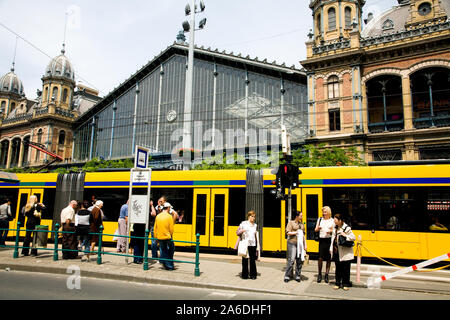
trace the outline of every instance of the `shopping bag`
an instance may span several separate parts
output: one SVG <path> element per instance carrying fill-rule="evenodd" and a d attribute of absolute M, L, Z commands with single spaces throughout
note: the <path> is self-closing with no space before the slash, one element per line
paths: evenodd
<path fill-rule="evenodd" d="M 118 241 L 119 239 L 119 237 L 117 237 L 119 234 L 119 229 L 116 229 L 114 234 L 113 241 Z"/>
<path fill-rule="evenodd" d="M 247 257 L 248 249 L 248 240 L 244 239 L 240 241 L 238 247 L 238 256 Z"/>

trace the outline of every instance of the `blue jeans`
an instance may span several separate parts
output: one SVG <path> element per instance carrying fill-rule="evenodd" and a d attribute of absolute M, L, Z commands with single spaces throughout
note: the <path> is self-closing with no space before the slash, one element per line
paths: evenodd
<path fill-rule="evenodd" d="M 0 230 L 0 245 L 5 245 L 6 237 L 7 239 L 8 230 Z M 2 220 L 0 220 L 0 229 L 9 229 L 9 221 L 6 219 Z"/>
<path fill-rule="evenodd" d="M 151 239 L 151 244 L 152 258 L 158 258 L 158 242 L 155 238 L 154 240 L 154 228 L 155 227 L 151 226 L 150 230 L 152 241 Z"/>
<path fill-rule="evenodd" d="M 174 248 L 172 240 L 158 240 L 160 245 L 161 253 L 161 258 L 164 259 L 171 259 L 169 260 L 161 260 L 164 267 L 168 270 L 173 270 L 174 266 L 173 261 L 169 261 L 173 260 L 174 252 Z"/>

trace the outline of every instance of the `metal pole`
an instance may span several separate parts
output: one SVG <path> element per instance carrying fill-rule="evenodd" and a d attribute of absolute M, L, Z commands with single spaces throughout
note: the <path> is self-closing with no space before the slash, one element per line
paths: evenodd
<path fill-rule="evenodd" d="M 143 270 L 147 271 L 148 269 L 148 240 L 149 232 L 148 228 L 146 228 L 145 235 L 144 252 L 144 257 Z"/>
<path fill-rule="evenodd" d="M 361 254 L 362 236 L 360 235 L 358 236 L 357 249 L 357 265 L 356 278 L 356 282 L 359 283 L 360 283 L 360 277 L 361 259 Z"/>
<path fill-rule="evenodd" d="M 17 222 L 17 228 L 16 232 L 15 247 L 13 257 L 15 259 L 17 259 L 19 257 L 18 250 L 19 242 L 20 226 L 21 223 L 19 222 Z"/>
<path fill-rule="evenodd" d="M 199 263 L 199 251 L 200 239 L 200 235 L 198 232 L 196 235 L 196 252 L 195 269 L 195 276 L 200 276 Z"/>
<path fill-rule="evenodd" d="M 54 261 L 58 261 L 58 239 L 59 235 L 58 231 L 60 226 L 57 222 L 55 225 L 55 231 L 54 248 L 54 252 L 53 259 Z"/>
<path fill-rule="evenodd" d="M 190 41 L 189 45 L 188 66 L 188 71 L 186 77 L 185 100 L 184 120 L 183 129 L 184 136 L 183 137 L 183 147 L 185 150 L 190 150 L 192 146 L 191 126 L 192 118 L 192 109 L 193 87 L 194 50 L 195 42 L 195 0 L 192 0 L 191 8 L 192 8 L 191 18 L 190 25 Z M 188 166 L 184 166 L 184 170 L 188 170 Z M 185 157 L 185 153 L 183 151 L 183 157 Z"/>
<path fill-rule="evenodd" d="M 103 230 L 103 226 L 100 226 L 99 231 L 99 238 L 98 251 L 97 264 L 102 264 L 102 255 L 101 257 L 102 251 L 102 244 Z"/>

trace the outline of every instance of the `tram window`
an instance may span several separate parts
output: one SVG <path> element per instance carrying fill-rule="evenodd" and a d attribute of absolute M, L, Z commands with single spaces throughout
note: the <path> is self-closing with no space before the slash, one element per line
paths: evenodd
<path fill-rule="evenodd" d="M 97 200 L 103 201 L 103 206 L 102 210 L 104 214 L 104 221 L 118 221 L 121 206 L 126 203 L 128 199 L 129 195 L 128 189 L 116 188 L 110 189 L 84 189 L 84 199 L 79 199 L 79 201 L 83 201 L 85 199 L 89 201 L 94 195 Z M 139 189 L 145 189 L 143 188 L 136 188 L 133 190 L 134 194 L 141 194 Z"/>
<path fill-rule="evenodd" d="M 333 215 L 338 213 L 343 215 L 345 221 L 350 225 L 352 229 L 361 230 L 367 230 L 371 227 L 368 202 L 368 189 L 362 188 L 325 188 L 323 194 L 323 203 L 331 208 Z"/>
<path fill-rule="evenodd" d="M 314 239 L 314 232 L 315 226 L 317 222 L 318 216 L 318 209 L 319 204 L 318 203 L 319 199 L 317 194 L 307 194 L 306 197 L 306 205 L 307 227 L 307 239 Z"/>
<path fill-rule="evenodd" d="M 264 191 L 264 227 L 268 227 L 279 228 L 281 227 L 281 200 L 276 199 L 275 195 L 273 195 L 270 191 L 273 189 L 269 188 L 265 188 Z"/>
<path fill-rule="evenodd" d="M 423 188 L 380 188 L 375 191 L 376 203 L 376 226 L 377 230 L 406 231 L 424 231 L 424 221 L 423 221 L 425 206 L 425 198 L 426 193 Z"/>
<path fill-rule="evenodd" d="M 179 219 L 176 223 L 185 224 L 192 224 L 192 217 L 193 195 L 193 188 L 151 188 L 151 198 L 153 201 L 155 207 L 159 198 L 165 196 L 167 201 L 172 205 L 173 209 L 178 213 Z"/>
<path fill-rule="evenodd" d="M 246 205 L 246 192 L 245 188 L 229 188 L 229 209 L 228 226 L 239 226 L 242 221 L 246 220 L 245 203 Z"/>
<path fill-rule="evenodd" d="M 214 207 L 214 236 L 223 236 L 224 234 L 225 209 L 225 195 L 221 194 L 217 194 L 213 196 L 215 197 Z"/>
<path fill-rule="evenodd" d="M 199 194 L 198 193 L 197 198 L 196 227 L 196 233 L 197 233 L 201 235 L 205 235 L 206 233 L 206 219 L 207 199 L 207 195 L 203 194 Z"/>
<path fill-rule="evenodd" d="M 43 203 L 46 207 L 46 208 L 42 213 L 42 219 L 53 219 L 54 206 L 55 202 L 56 189 L 45 189 L 44 192 L 43 199 Z"/>
<path fill-rule="evenodd" d="M 0 199 L 1 203 L 0 204 L 3 204 L 4 199 L 9 199 L 11 202 L 11 214 L 15 217 L 17 209 L 18 195 L 18 189 L 0 189 L 0 195 L 1 193 Z"/>
<path fill-rule="evenodd" d="M 432 232 L 450 232 L 450 189 L 446 188 L 429 188 L 427 194 L 426 205 L 427 231 Z"/>

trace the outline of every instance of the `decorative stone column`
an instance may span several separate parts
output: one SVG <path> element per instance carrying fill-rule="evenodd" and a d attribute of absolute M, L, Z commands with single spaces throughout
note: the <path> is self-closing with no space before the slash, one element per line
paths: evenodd
<path fill-rule="evenodd" d="M 403 107 L 404 127 L 405 131 L 408 131 L 414 129 L 413 122 L 412 101 L 411 97 L 411 93 L 410 80 L 409 76 L 403 76 L 402 79 L 402 89 Z"/>
<path fill-rule="evenodd" d="M 6 167 L 6 169 L 9 169 L 11 164 L 12 156 L 12 144 L 13 140 L 10 140 L 9 142 L 8 151 Z"/>

